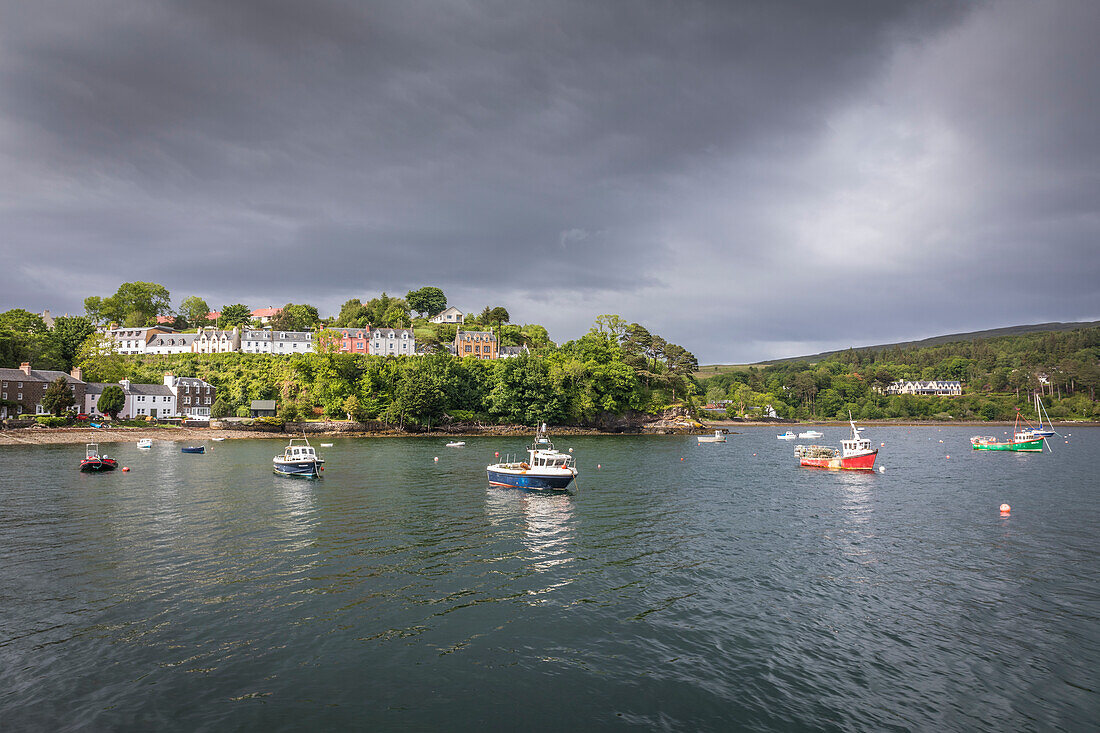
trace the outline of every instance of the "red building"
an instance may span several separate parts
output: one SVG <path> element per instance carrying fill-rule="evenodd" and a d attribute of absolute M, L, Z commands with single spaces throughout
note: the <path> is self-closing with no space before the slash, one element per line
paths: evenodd
<path fill-rule="evenodd" d="M 370 326 L 362 328 L 346 328 L 336 327 L 328 329 L 341 334 L 342 338 L 340 341 L 339 353 L 347 353 L 370 354 Z"/>

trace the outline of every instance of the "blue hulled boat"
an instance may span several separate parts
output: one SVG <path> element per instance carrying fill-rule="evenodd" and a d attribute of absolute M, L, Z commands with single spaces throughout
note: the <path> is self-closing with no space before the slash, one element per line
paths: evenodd
<path fill-rule="evenodd" d="M 181 453 L 201 454 L 205 454 L 205 446 L 189 446 L 181 448 Z"/>
<path fill-rule="evenodd" d="M 318 477 L 323 469 L 324 460 L 317 456 L 314 448 L 304 439 L 291 439 L 290 443 L 284 448 L 284 455 L 273 457 L 273 469 L 275 473 L 288 476 Z"/>
<path fill-rule="evenodd" d="M 556 450 L 546 434 L 546 427 L 544 423 L 537 432 L 534 443 L 528 450 L 529 460 L 520 462 L 514 461 L 494 464 L 487 466 L 488 482 L 492 486 L 542 491 L 565 490 L 573 481 L 578 474 L 572 456 Z"/>

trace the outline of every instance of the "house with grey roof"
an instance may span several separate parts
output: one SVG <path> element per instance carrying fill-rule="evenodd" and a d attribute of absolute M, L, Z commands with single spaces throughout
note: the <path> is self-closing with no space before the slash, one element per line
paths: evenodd
<path fill-rule="evenodd" d="M 415 337 L 412 329 L 376 328 L 371 330 L 370 353 L 376 355 L 410 356 L 416 353 Z"/>
<path fill-rule="evenodd" d="M 135 383 L 125 379 L 114 385 L 106 383 L 87 383 L 84 409 L 85 413 L 98 417 L 104 415 L 98 409 L 98 402 L 104 390 L 110 386 L 120 386 L 125 396 L 124 407 L 117 413 L 120 418 L 132 418 L 151 417 L 158 418 L 177 416 L 175 393 L 165 384 L 151 384 Z"/>
<path fill-rule="evenodd" d="M 146 346 L 146 353 L 155 354 L 175 354 L 192 352 L 192 345 L 198 334 L 190 333 L 168 333 L 166 334 L 158 334 L 152 337 Z"/>
<path fill-rule="evenodd" d="M 177 414 L 193 418 L 210 418 L 210 409 L 217 396 L 217 388 L 203 380 L 193 377 L 178 377 L 169 372 L 164 375 L 164 385 L 172 391 L 176 398 Z"/>
<path fill-rule="evenodd" d="M 62 376 L 65 380 L 74 396 L 74 408 L 79 409 L 84 403 L 86 383 L 81 379 L 81 370 L 75 367 L 70 374 L 53 370 L 33 370 L 29 362 L 23 362 L 18 369 L 0 368 L 0 419 L 30 413 L 41 415 L 48 414 L 41 402 L 50 383 Z"/>
<path fill-rule="evenodd" d="M 244 353 L 267 353 L 278 354 L 311 353 L 314 349 L 314 334 L 310 332 L 286 331 L 278 331 L 268 328 L 258 330 L 248 330 L 242 333 L 240 350 Z"/>

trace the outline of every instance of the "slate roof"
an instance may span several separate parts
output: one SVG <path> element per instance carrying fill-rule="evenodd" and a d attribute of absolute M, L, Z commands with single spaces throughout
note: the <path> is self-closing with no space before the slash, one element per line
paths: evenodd
<path fill-rule="evenodd" d="M 83 383 L 83 380 L 76 379 L 69 374 L 64 372 L 52 370 L 38 370 L 32 369 L 29 375 L 24 373 L 21 369 L 3 368 L 0 371 L 0 379 L 10 381 L 20 381 L 51 382 L 55 380 L 60 376 L 64 376 L 67 382 L 71 384 L 76 383 Z"/>
<path fill-rule="evenodd" d="M 276 410 L 276 400 L 252 400 L 250 403 L 250 410 Z"/>

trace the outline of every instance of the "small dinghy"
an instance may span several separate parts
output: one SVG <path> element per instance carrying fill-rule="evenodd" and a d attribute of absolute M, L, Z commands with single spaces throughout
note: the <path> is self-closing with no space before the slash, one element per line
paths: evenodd
<path fill-rule="evenodd" d="M 181 453 L 200 454 L 205 453 L 205 446 L 189 446 L 181 448 Z"/>
<path fill-rule="evenodd" d="M 226 438 L 224 437 L 214 437 L 210 439 L 215 442 L 220 442 L 226 440 Z"/>
<path fill-rule="evenodd" d="M 333 445 L 333 443 L 320 443 L 320 446 L 323 447 L 332 447 Z"/>
<path fill-rule="evenodd" d="M 465 441 L 451 441 L 446 444 L 446 447 L 461 447 L 465 446 Z"/>

